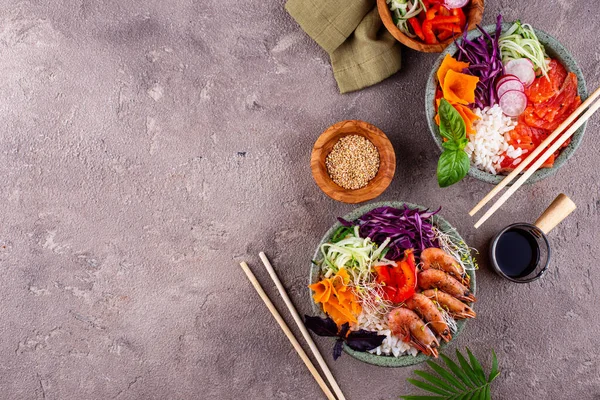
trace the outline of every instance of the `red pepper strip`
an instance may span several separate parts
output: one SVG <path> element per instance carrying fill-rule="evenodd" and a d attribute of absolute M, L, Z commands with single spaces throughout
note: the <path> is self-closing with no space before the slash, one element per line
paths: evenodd
<path fill-rule="evenodd" d="M 438 43 L 438 41 L 433 31 L 432 26 L 431 20 L 425 20 L 423 23 L 422 28 L 425 39 L 425 43 L 429 44 L 433 44 Z"/>
<path fill-rule="evenodd" d="M 425 37 L 421 28 L 421 26 L 418 20 L 414 17 L 409 19 L 408 20 L 408 21 L 412 28 L 415 35 L 418 36 L 423 42 L 425 39 Z"/>
<path fill-rule="evenodd" d="M 437 12 L 438 12 L 440 7 L 439 5 L 435 5 L 435 6 L 429 8 L 426 12 L 426 20 L 433 20 L 436 16 Z"/>
<path fill-rule="evenodd" d="M 437 91 L 436 89 L 435 102 L 435 111 L 437 114 L 438 110 L 438 102 L 437 100 L 441 99 L 443 97 L 443 93 L 441 89 L 438 87 Z"/>
<path fill-rule="evenodd" d="M 434 26 L 434 29 L 441 31 L 448 31 L 456 33 L 460 33 L 462 31 L 461 27 L 457 24 L 440 24 Z"/>
<path fill-rule="evenodd" d="M 397 303 L 396 299 L 398 290 L 397 287 L 393 286 L 384 286 L 383 289 L 387 299 L 388 300 L 394 303 Z"/>
<path fill-rule="evenodd" d="M 450 10 L 443 6 L 441 6 L 440 9 L 440 15 L 446 16 L 450 16 Z"/>
<path fill-rule="evenodd" d="M 376 281 L 379 283 L 387 283 L 391 282 L 391 278 L 389 272 L 389 268 L 386 266 L 378 266 L 374 268 L 377 274 Z"/>
<path fill-rule="evenodd" d="M 458 16 L 459 18 L 459 23 L 458 23 L 462 30 L 465 27 L 466 23 L 466 17 L 462 9 L 460 8 L 456 8 L 458 9 L 454 9 L 451 11 L 453 16 Z"/>
<path fill-rule="evenodd" d="M 390 266 L 388 265 L 375 267 L 375 271 L 377 275 L 376 282 L 384 284 L 383 289 L 386 298 L 393 303 L 401 303 L 414 295 L 416 286 L 416 269 L 414 255 L 412 250 L 405 250 L 405 256 L 403 260 L 397 262 L 396 266 Z"/>
<path fill-rule="evenodd" d="M 432 20 L 430 21 L 432 24 L 434 26 L 442 24 L 458 24 L 460 20 L 458 16 L 437 16 Z"/>
<path fill-rule="evenodd" d="M 416 270 L 413 251 L 408 249 L 405 253 L 405 258 L 397 263 L 396 267 L 392 268 L 391 276 L 396 280 L 398 290 L 395 297 L 395 302 L 399 303 L 406 300 L 414 295 L 417 282 L 416 274 Z"/>
<path fill-rule="evenodd" d="M 453 32 L 445 30 L 445 31 L 440 32 L 437 36 L 437 37 L 439 41 L 443 41 L 453 36 Z"/>
<path fill-rule="evenodd" d="M 405 253 L 405 258 L 411 268 L 412 268 L 414 274 L 415 272 L 416 274 L 416 265 L 415 261 L 414 250 L 412 249 L 407 249 L 409 250 L 405 250 L 404 255 Z M 415 280 L 415 286 L 416 284 L 416 278 Z"/>

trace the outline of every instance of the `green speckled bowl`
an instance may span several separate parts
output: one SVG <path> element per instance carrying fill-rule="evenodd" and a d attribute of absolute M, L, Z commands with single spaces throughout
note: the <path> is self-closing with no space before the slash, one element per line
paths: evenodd
<path fill-rule="evenodd" d="M 556 39 L 544 32 L 535 29 L 536 34 L 551 58 L 556 58 L 564 65 L 567 70 L 576 74 L 578 79 L 578 91 L 582 100 L 586 99 L 588 95 L 584 77 L 574 58 Z M 439 133 L 439 129 L 434 120 L 435 116 L 435 109 L 434 105 L 436 89 L 438 84 L 436 74 L 446 54 L 454 55 L 458 50 L 454 42 L 441 53 L 433 67 L 426 85 L 425 104 L 427 121 L 432 135 L 441 151 L 442 139 Z M 533 183 L 550 176 L 570 158 L 580 144 L 584 134 L 587 121 L 575 132 L 569 145 L 561 151 L 552 168 L 546 168 L 538 170 L 528 179 L 526 183 Z M 467 174 L 477 179 L 493 184 L 497 184 L 503 179 L 505 175 L 494 175 L 472 166 Z M 476 29 L 468 32 L 468 38 L 472 40 L 482 34 Z M 484 30 L 491 33 L 495 31 L 495 24 L 485 26 Z M 512 24 L 504 23 L 503 31 L 507 30 Z"/>
<path fill-rule="evenodd" d="M 400 356 L 400 357 L 377 355 L 366 352 L 355 351 L 344 345 L 344 351 L 351 356 L 366 363 L 384 367 L 405 367 L 423 362 L 431 358 L 420 353 L 415 358 L 411 355 Z M 418 208 L 424 210 L 425 207 L 409 203 L 396 201 L 392 202 L 380 202 L 365 205 L 342 217 L 347 220 L 352 221 L 369 211 L 378 207 L 387 206 L 398 208 L 402 208 L 405 204 L 412 209 Z M 438 215 L 433 217 L 433 223 L 444 231 L 453 233 L 458 241 L 464 242 L 454 227 L 453 227 L 444 219 Z M 342 225 L 337 221 L 326 233 L 323 237 L 318 246 L 312 260 L 320 260 L 322 257 L 319 250 L 321 245 L 329 240 L 335 231 Z M 309 300 L 312 306 L 314 315 L 325 316 L 320 306 L 314 303 L 312 296 L 312 291 L 308 289 Z M 319 267 L 311 263 L 310 278 L 310 284 L 315 283 L 319 280 Z M 474 270 L 470 269 L 468 272 L 471 278 L 471 292 L 476 293 L 476 279 Z M 453 335 L 454 339 L 464 328 L 467 320 L 459 320 L 457 323 L 457 332 Z M 471 266 L 475 265 L 472 258 L 468 262 Z M 441 343 L 441 350 L 445 347 L 447 343 Z"/>

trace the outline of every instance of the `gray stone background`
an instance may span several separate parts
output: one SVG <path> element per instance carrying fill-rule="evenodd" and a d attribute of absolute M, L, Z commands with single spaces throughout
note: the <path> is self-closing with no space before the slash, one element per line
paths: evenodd
<path fill-rule="evenodd" d="M 403 71 L 375 87 L 347 95 L 338 94 L 327 57 L 283 10 L 283 1 L 30 1 L 0 1 L 0 305 L 0 399 L 317 399 L 323 395 L 239 268 L 238 261 L 247 260 L 279 308 L 285 310 L 256 253 L 266 250 L 300 312 L 309 312 L 307 281 L 310 258 L 319 239 L 336 218 L 354 208 L 326 198 L 313 182 L 309 168 L 310 148 L 320 132 L 338 120 L 355 118 L 369 121 L 385 131 L 397 149 L 397 176 L 379 200 L 404 200 L 433 207 L 443 205 L 443 214 L 480 253 L 478 316 L 450 348 L 469 347 L 489 364 L 489 349 L 497 351 L 503 373 L 493 387 L 494 399 L 600 399 L 600 379 L 598 301 L 600 273 L 597 228 L 600 222 L 598 116 L 589 125 L 582 147 L 557 175 L 520 191 L 478 232 L 466 212 L 492 187 L 470 178 L 448 189 L 438 189 L 434 175 L 438 153 L 424 120 L 423 94 L 427 75 L 436 56 L 405 50 Z M 555 254 L 550 273 L 541 281 L 526 285 L 508 284 L 489 271 L 486 254 L 490 237 L 507 223 L 534 220 L 561 190 L 571 196 L 580 208 L 550 235 Z M 490 23 L 500 11 L 508 21 L 518 17 L 559 38 L 578 60 L 591 90 L 600 85 L 599 12 L 593 0 L 529 1 L 489 0 L 483 22 Z M 317 340 L 348 399 L 393 399 L 413 391 L 405 381 L 414 368 L 386 369 L 363 364 L 346 355 L 333 363 L 329 340 Z"/>

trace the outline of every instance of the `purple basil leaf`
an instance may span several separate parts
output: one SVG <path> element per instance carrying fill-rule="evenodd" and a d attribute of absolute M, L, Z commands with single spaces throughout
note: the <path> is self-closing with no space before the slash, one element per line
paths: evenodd
<path fill-rule="evenodd" d="M 336 324 L 330 317 L 326 318 L 322 318 L 305 315 L 305 326 L 319 336 L 329 337 L 333 337 L 338 336 L 338 328 Z"/>
<path fill-rule="evenodd" d="M 351 332 L 347 337 L 346 340 L 347 345 L 352 349 L 358 351 L 368 351 L 380 346 L 385 338 L 386 337 L 382 335 L 378 335 L 378 333 L 364 330 L 360 330 Z"/>
<path fill-rule="evenodd" d="M 349 330 L 349 323 L 347 322 L 342 325 L 339 333 L 338 336 L 343 339 L 344 338 L 345 338 Z"/>
<path fill-rule="evenodd" d="M 336 341 L 336 342 L 333 349 L 333 356 L 334 360 L 337 360 L 342 354 L 343 346 L 344 342 L 341 338 L 337 340 Z"/>

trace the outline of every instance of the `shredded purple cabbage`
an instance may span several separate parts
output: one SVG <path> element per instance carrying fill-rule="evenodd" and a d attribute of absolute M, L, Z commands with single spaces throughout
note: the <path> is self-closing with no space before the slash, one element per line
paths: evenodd
<path fill-rule="evenodd" d="M 381 244 L 389 237 L 391 241 L 388 245 L 390 249 L 385 258 L 392 260 L 400 260 L 404 255 L 404 250 L 413 248 L 418 256 L 426 247 L 440 247 L 433 231 L 433 227 L 430 218 L 441 210 L 441 206 L 437 211 L 410 209 L 405 204 L 403 209 L 388 207 L 380 207 L 372 210 L 363 215 L 353 222 L 338 218 L 341 224 L 348 227 L 359 225 L 359 235 L 364 238 L 368 237 L 376 243 Z"/>
<path fill-rule="evenodd" d="M 461 44 L 455 39 L 455 43 L 458 48 L 458 61 L 466 61 L 470 63 L 469 67 L 464 70 L 464 73 L 479 77 L 479 81 L 476 87 L 475 94 L 475 105 L 479 108 L 496 104 L 499 100 L 497 95 L 496 86 L 496 80 L 504 74 L 504 68 L 498 43 L 502 27 L 502 16 L 498 14 L 496 27 L 496 31 L 493 37 L 478 25 L 476 26 L 482 35 L 472 41 L 467 39 L 467 30 L 465 28 Z"/>

